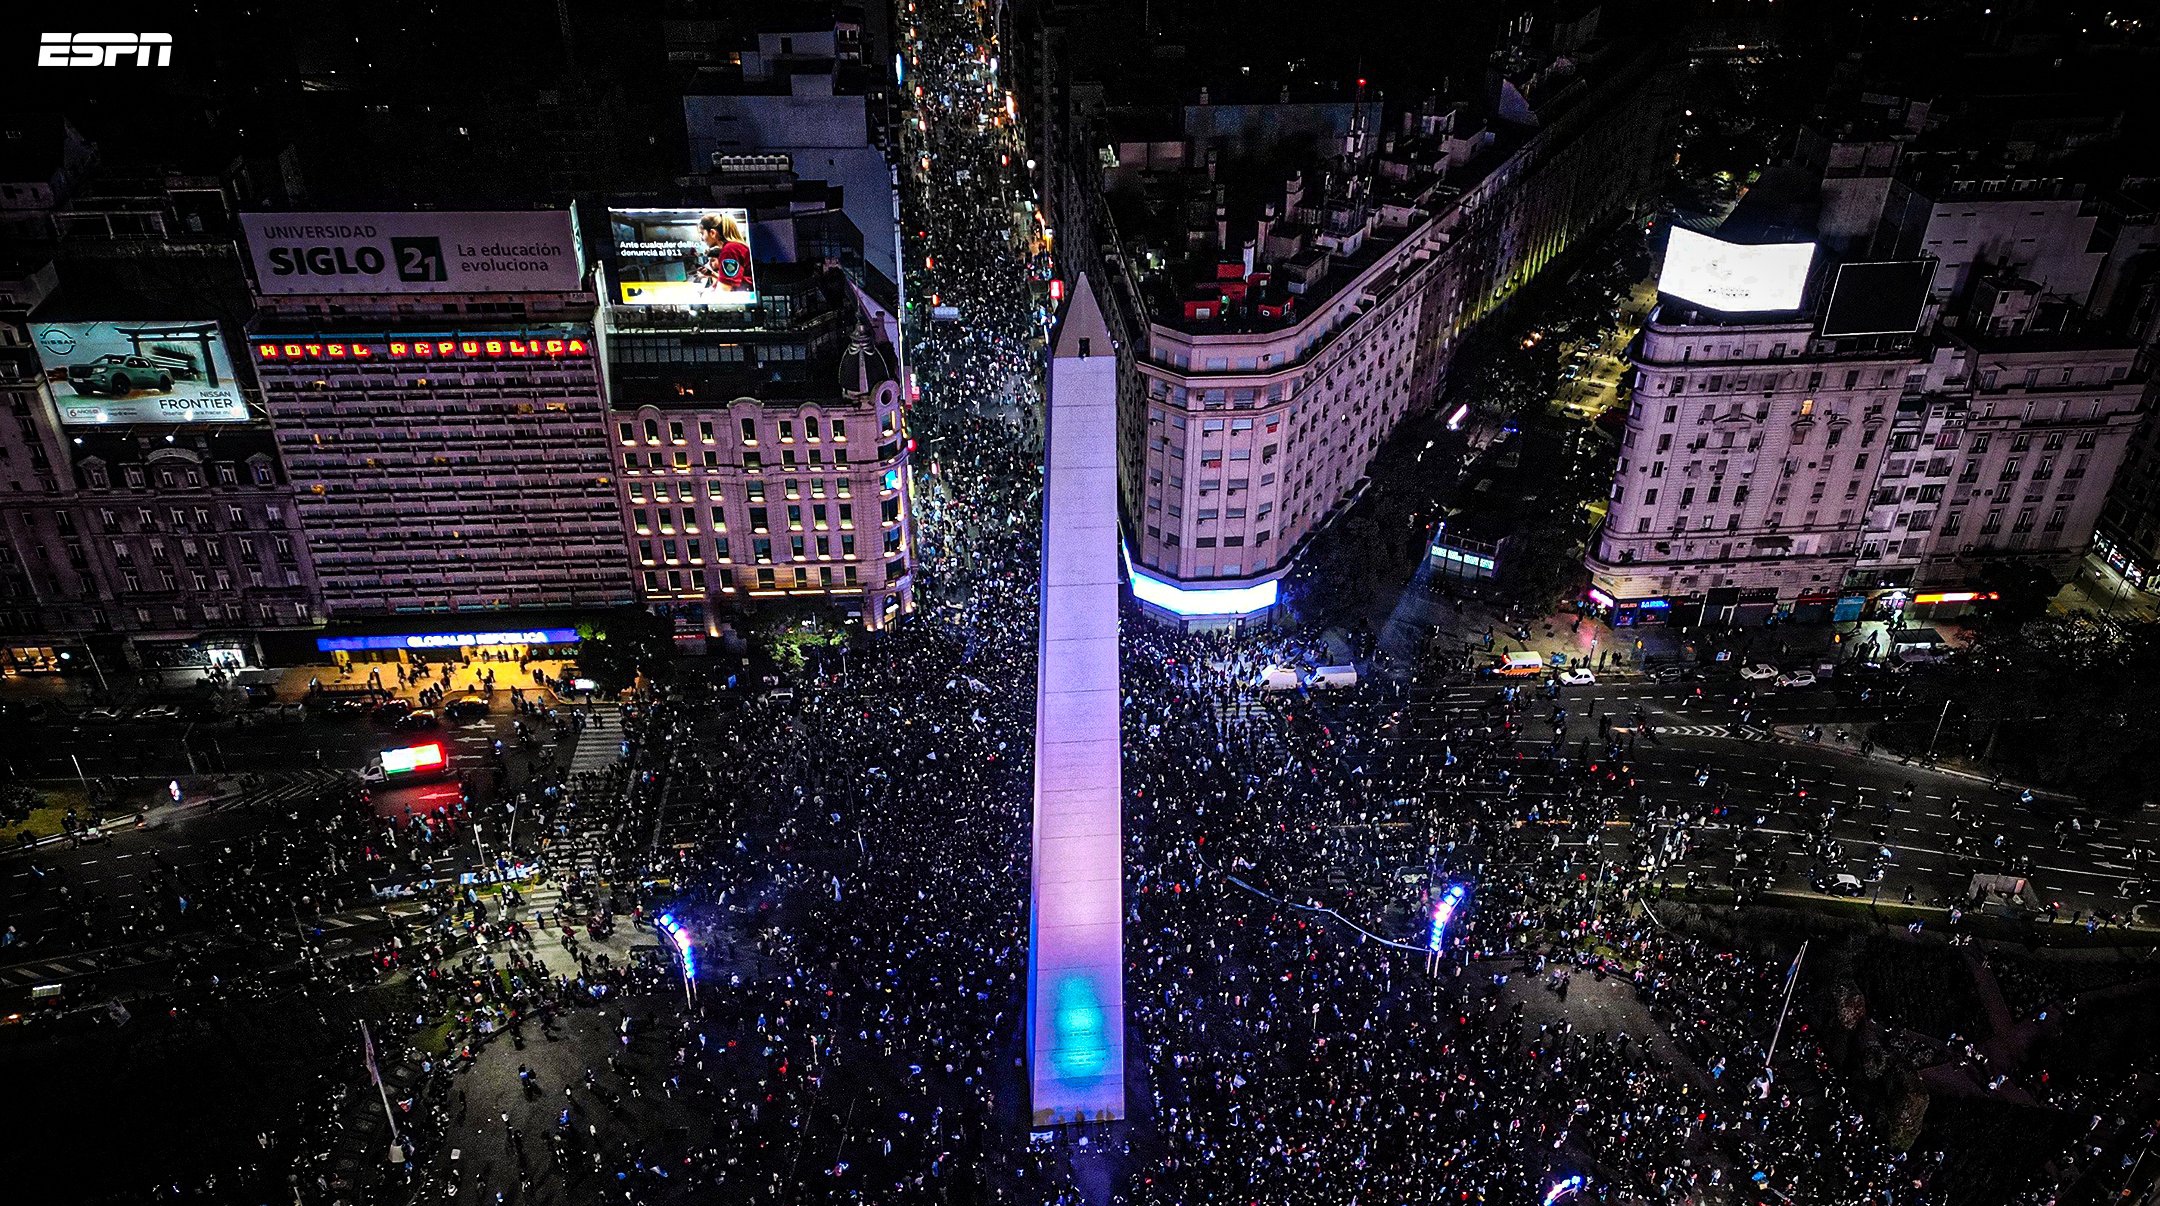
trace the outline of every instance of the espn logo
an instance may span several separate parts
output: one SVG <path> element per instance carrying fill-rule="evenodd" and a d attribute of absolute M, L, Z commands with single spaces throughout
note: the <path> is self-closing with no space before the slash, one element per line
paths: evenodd
<path fill-rule="evenodd" d="M 41 34 L 38 62 L 39 67 L 93 67 L 126 65 L 131 58 L 138 67 L 168 67 L 170 63 L 173 38 L 169 33 L 48 33 Z"/>

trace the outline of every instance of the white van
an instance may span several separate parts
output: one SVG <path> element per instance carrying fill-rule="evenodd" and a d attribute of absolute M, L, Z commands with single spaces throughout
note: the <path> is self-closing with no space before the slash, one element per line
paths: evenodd
<path fill-rule="evenodd" d="M 1271 692 L 1293 691 L 1299 688 L 1299 678 L 1296 671 L 1288 667 L 1277 665 L 1271 665 L 1264 668 L 1260 674 L 1259 683 L 1261 690 Z"/>
<path fill-rule="evenodd" d="M 1355 685 L 1358 680 L 1358 675 L 1354 665 L 1319 666 L 1313 670 L 1309 682 L 1310 688 L 1315 690 L 1347 688 Z"/>

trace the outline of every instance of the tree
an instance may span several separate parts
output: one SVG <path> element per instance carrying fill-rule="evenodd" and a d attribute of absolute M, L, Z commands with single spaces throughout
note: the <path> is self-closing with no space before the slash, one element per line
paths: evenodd
<path fill-rule="evenodd" d="M 2135 804 L 2151 795 L 2145 771 L 2160 754 L 2160 736 L 2146 720 L 2160 702 L 2160 625 L 2121 626 L 2052 615 L 2014 628 L 1993 628 L 1936 670 L 1913 676 L 1908 707 L 1886 737 L 1916 753 L 1933 745 L 1946 753 L 1968 745 L 2012 778 L 2058 788 L 2098 803 Z"/>
<path fill-rule="evenodd" d="M 2030 565 L 1997 561 L 1984 565 L 1978 576 L 1983 589 L 1995 592 L 1998 596 L 1991 613 L 1997 621 L 2020 624 L 2037 619 L 2046 613 L 2052 599 L 2062 586 L 2047 570 Z"/>
<path fill-rule="evenodd" d="M 577 665 L 582 675 L 594 680 L 602 691 L 612 695 L 634 684 L 639 678 L 664 679 L 674 656 L 672 622 L 638 607 L 628 606 L 611 610 L 598 620 L 578 626 L 581 643 Z"/>

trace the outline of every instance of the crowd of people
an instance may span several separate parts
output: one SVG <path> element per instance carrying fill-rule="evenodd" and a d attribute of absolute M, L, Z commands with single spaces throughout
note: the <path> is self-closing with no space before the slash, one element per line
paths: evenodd
<path fill-rule="evenodd" d="M 360 794 L 242 839 L 198 869 L 167 874 L 146 913 L 78 912 L 86 939 L 137 928 L 224 927 L 285 944 L 316 1002 L 395 983 L 347 1012 L 371 1024 L 367 1071 L 354 1033 L 343 1069 L 224 1183 L 161 1186 L 164 1200 L 213 1201 L 269 1188 L 302 1201 L 889 1203 L 1533 1203 L 1564 1182 L 1601 1201 L 1932 1203 L 1939 1162 L 1891 1142 L 1805 1016 L 1786 1019 L 1790 966 L 1661 920 L 1660 871 L 1687 846 L 1691 813 L 1648 800 L 1615 741 L 1574 754 L 1561 713 L 1535 721 L 1536 689 L 1494 685 L 1470 713 L 1423 708 L 1439 669 L 1351 649 L 1379 673 L 1346 692 L 1263 691 L 1266 668 L 1333 663 L 1346 638 L 1263 627 L 1182 633 L 1127 613 L 1123 636 L 1130 1121 L 1030 1139 L 1024 1045 L 1045 293 L 1020 232 L 985 233 L 1027 195 L 1017 132 L 999 114 L 994 41 L 974 5 L 929 5 L 904 50 L 919 87 L 904 215 L 921 272 L 910 288 L 964 315 L 915 332 L 919 613 L 840 658 L 821 655 L 783 696 L 695 666 L 651 678 L 622 718 L 621 759 L 609 771 L 564 777 L 528 750 L 535 776 L 478 804 L 447 799 L 430 811 L 378 809 Z M 393 1065 L 381 1094 L 399 1156 L 358 1175 L 338 1163 L 333 1139 Z M 362 944 L 332 945 L 318 919 L 386 898 L 411 905 Z M 229 992 L 184 962 L 179 992 Z M 507 888 L 457 878 L 475 864 L 513 880 Z M 481 844 L 518 818 L 524 841 Z M 1525 746 L 1516 736 L 1542 723 L 1554 740 Z M 605 947 L 617 926 L 649 938 Z"/>

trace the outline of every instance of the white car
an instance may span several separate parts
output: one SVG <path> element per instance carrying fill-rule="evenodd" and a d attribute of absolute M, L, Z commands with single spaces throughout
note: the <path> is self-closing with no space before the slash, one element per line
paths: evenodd
<path fill-rule="evenodd" d="M 1767 681 L 1779 678 L 1781 673 L 1776 667 L 1768 664 L 1760 663 L 1743 666 L 1738 673 L 1742 679 L 1748 681 Z"/>
<path fill-rule="evenodd" d="M 1818 680 L 1814 672 L 1806 670 L 1800 670 L 1778 676 L 1776 680 L 1777 685 L 1782 688 L 1803 688 L 1815 686 Z"/>
<path fill-rule="evenodd" d="M 138 719 L 149 720 L 165 720 L 178 719 L 181 714 L 180 710 L 177 706 L 168 704 L 155 704 L 143 708 L 136 714 Z"/>
<path fill-rule="evenodd" d="M 1581 686 L 1594 684 L 1596 680 L 1594 674 L 1589 668 L 1570 668 L 1560 673 L 1559 681 L 1564 684 L 1572 686 Z"/>

